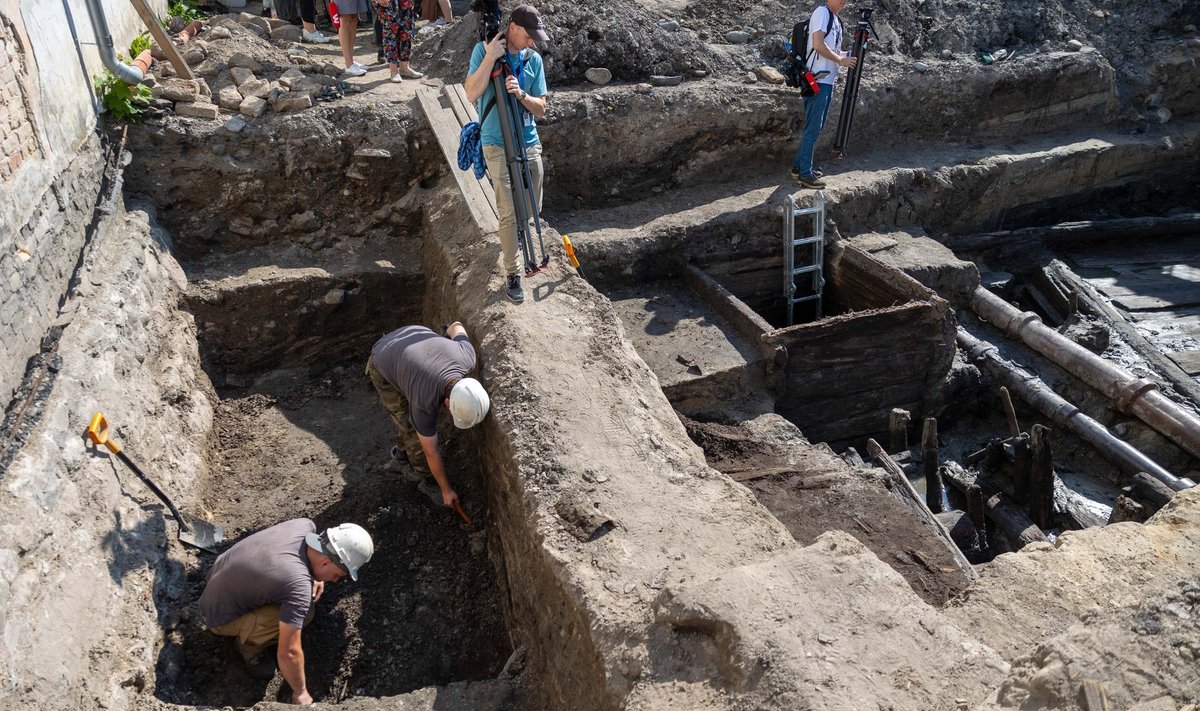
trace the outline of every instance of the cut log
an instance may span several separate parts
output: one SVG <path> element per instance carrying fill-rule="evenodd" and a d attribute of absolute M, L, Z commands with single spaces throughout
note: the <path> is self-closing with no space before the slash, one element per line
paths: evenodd
<path fill-rule="evenodd" d="M 1144 506 L 1148 516 L 1154 514 L 1164 506 L 1173 498 L 1175 491 L 1143 472 L 1135 475 L 1129 482 L 1127 487 L 1134 498 Z"/>
<path fill-rule="evenodd" d="M 979 486 L 985 499 L 983 506 L 989 519 L 993 521 L 1012 544 L 1014 548 L 1019 549 L 1032 542 L 1049 542 L 1042 530 L 1032 522 L 1007 494 L 983 482 L 977 481 L 974 476 L 953 462 L 948 462 L 943 471 L 950 483 L 965 492 L 974 484 Z"/>
<path fill-rule="evenodd" d="M 1169 217 L 1147 217 L 1094 221 L 1069 222 L 1047 227 L 1036 227 L 952 237 L 946 241 L 946 245 L 955 251 L 974 251 L 1002 247 L 1011 248 L 1026 244 L 1032 247 L 1047 244 L 1055 245 L 1119 239 L 1128 241 L 1157 237 L 1192 235 L 1200 231 L 1200 213 L 1186 213 Z"/>
<path fill-rule="evenodd" d="M 978 574 L 954 541 L 946 527 L 935 516 L 917 493 L 901 468 L 874 439 L 868 439 L 867 448 L 869 455 L 877 460 L 889 474 L 895 485 L 893 489 L 917 514 L 923 520 L 934 529 L 938 536 L 941 537 L 953 556 L 957 566 L 969 580 L 977 580 Z"/>

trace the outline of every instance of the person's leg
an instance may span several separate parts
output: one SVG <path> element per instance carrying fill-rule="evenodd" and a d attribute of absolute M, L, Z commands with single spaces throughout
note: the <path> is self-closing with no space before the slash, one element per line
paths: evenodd
<path fill-rule="evenodd" d="M 483 152 L 494 188 L 499 221 L 499 233 L 502 249 L 502 266 L 507 277 L 518 275 L 516 224 L 509 172 L 503 148 L 499 146 L 483 145 Z"/>
<path fill-rule="evenodd" d="M 239 652 L 246 661 L 250 661 L 263 650 L 278 642 L 280 606 L 276 605 L 265 605 L 241 616 L 233 621 L 221 626 L 209 629 L 215 634 L 237 638 Z"/>
<path fill-rule="evenodd" d="M 354 49 L 356 34 L 358 26 L 358 14 L 340 15 L 341 22 L 341 26 L 338 33 L 339 41 L 341 48 L 345 67 L 350 68 L 354 62 Z"/>
<path fill-rule="evenodd" d="M 420 477 L 428 477 L 432 475 L 417 435 L 411 424 L 407 399 L 373 366 L 373 359 L 369 359 L 366 372 L 397 430 L 395 438 L 400 451 L 405 453 L 412 468 Z"/>
<path fill-rule="evenodd" d="M 300 11 L 302 26 L 302 30 L 312 33 L 316 31 L 316 10 L 314 0 L 300 0 Z"/>
<path fill-rule="evenodd" d="M 416 11 L 413 0 L 399 0 L 400 11 L 399 20 L 399 73 L 406 78 L 421 78 L 422 74 L 412 69 L 409 63 L 411 56 L 412 37 Z"/>
<path fill-rule="evenodd" d="M 391 7 L 387 6 L 377 6 L 376 21 L 376 30 L 379 35 L 381 52 L 384 60 L 389 66 L 390 76 L 394 78 L 397 76 L 397 69 L 399 62 L 399 51 L 397 46 L 400 24 Z"/>
<path fill-rule="evenodd" d="M 824 84 L 817 84 L 820 90 L 816 95 L 804 98 L 805 120 L 801 136 L 800 146 L 795 158 L 793 167 L 800 176 L 810 176 L 812 172 L 813 154 L 816 142 L 824 123 L 824 119 L 828 112 L 829 100 L 832 95 L 832 86 Z"/>
<path fill-rule="evenodd" d="M 454 21 L 453 12 L 451 8 L 449 0 L 438 0 L 438 2 L 442 17 L 447 23 Z"/>

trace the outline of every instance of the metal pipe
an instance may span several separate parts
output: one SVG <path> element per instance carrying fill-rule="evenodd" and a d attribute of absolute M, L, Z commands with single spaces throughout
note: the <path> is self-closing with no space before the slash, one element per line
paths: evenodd
<path fill-rule="evenodd" d="M 101 0 L 85 0 L 95 36 L 99 53 L 104 66 L 125 83 L 132 85 L 139 84 L 146 76 L 141 68 L 124 64 L 118 59 Z"/>
<path fill-rule="evenodd" d="M 1172 474 L 1138 450 L 1110 433 L 1102 424 L 1084 414 L 1075 406 L 1059 396 L 1037 377 L 1003 358 L 996 346 L 976 338 L 959 327 L 957 335 L 958 342 L 974 359 L 981 361 L 990 374 L 1053 421 L 1090 444 L 1128 475 L 1145 472 L 1177 491 L 1195 486 L 1195 482 Z"/>
<path fill-rule="evenodd" d="M 1136 377 L 1117 366 L 1068 339 L 1042 323 L 1036 314 L 1019 310 L 985 288 L 979 286 L 973 294 L 970 305 L 976 314 L 1011 335 L 1018 338 L 1112 400 L 1120 412 L 1134 415 L 1196 457 L 1200 457 L 1200 419 L 1159 392 L 1154 382 Z"/>

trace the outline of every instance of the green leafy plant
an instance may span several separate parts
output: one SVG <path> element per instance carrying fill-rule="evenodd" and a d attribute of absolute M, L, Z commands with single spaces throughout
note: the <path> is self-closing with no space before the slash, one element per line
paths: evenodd
<path fill-rule="evenodd" d="M 95 90 L 107 112 L 115 120 L 136 123 L 142 120 L 143 108 L 148 105 L 152 95 L 148 87 L 140 84 L 132 86 L 127 84 L 107 69 L 104 73 L 93 77 Z"/>
<path fill-rule="evenodd" d="M 168 5 L 167 12 L 168 18 L 179 18 L 185 23 L 189 23 L 195 20 L 202 19 L 204 16 L 200 9 L 199 4 L 193 0 L 171 0 Z"/>
<path fill-rule="evenodd" d="M 129 56 L 136 59 L 141 53 L 151 47 L 151 43 L 149 31 L 144 31 L 131 42 L 129 49 Z"/>

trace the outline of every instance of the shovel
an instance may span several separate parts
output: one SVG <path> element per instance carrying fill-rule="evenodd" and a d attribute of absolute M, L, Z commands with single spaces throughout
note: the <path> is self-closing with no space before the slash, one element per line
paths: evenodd
<path fill-rule="evenodd" d="M 97 412 L 93 417 L 87 430 L 87 434 L 92 443 L 98 446 L 104 445 L 138 476 L 170 510 L 179 525 L 178 539 L 183 543 L 214 554 L 219 553 L 217 546 L 224 538 L 223 529 L 219 526 L 191 517 L 184 517 L 168 497 L 122 450 L 119 444 L 109 436 L 109 423 L 102 413 Z"/>

